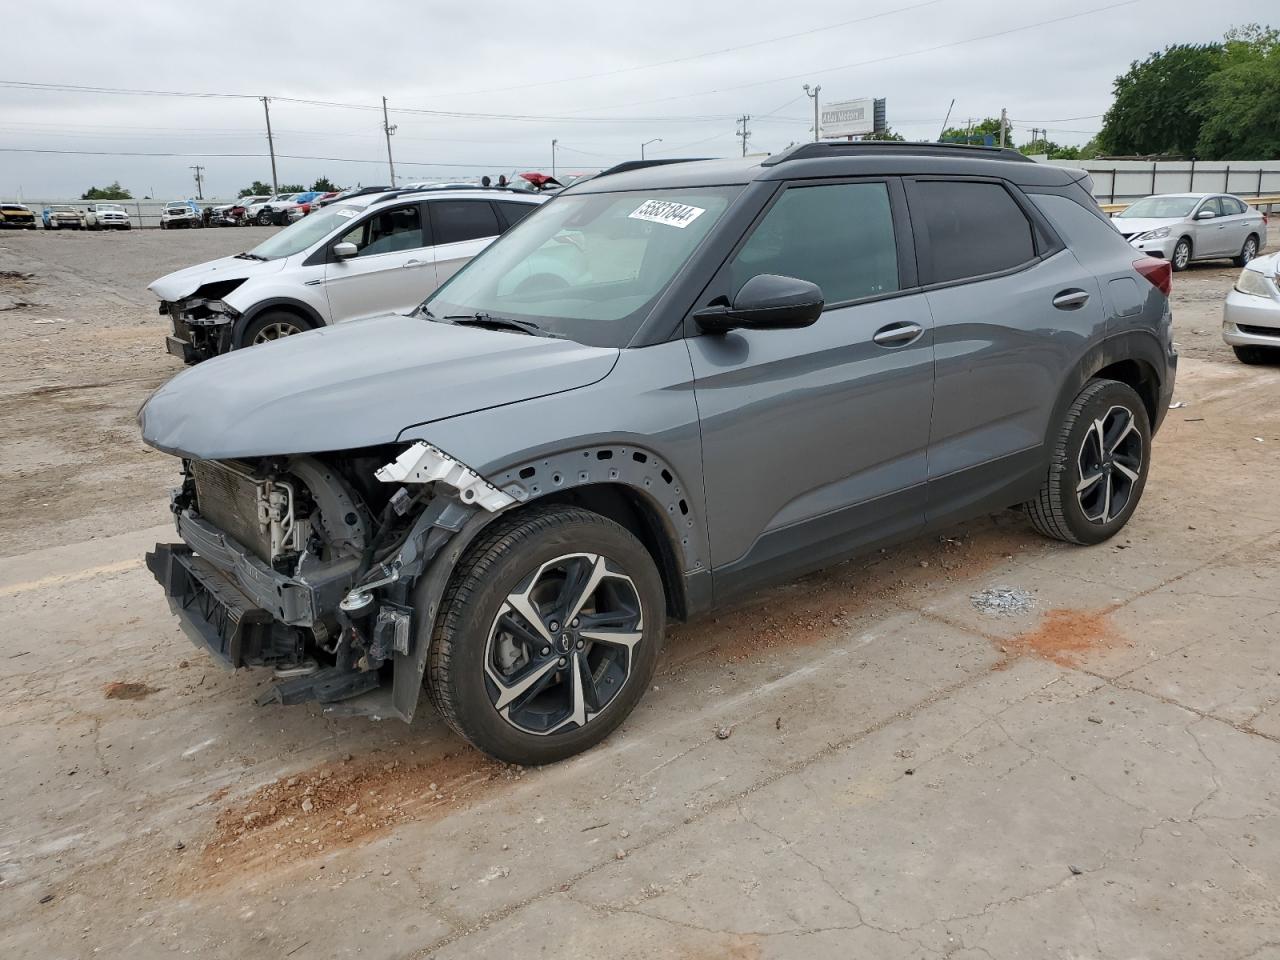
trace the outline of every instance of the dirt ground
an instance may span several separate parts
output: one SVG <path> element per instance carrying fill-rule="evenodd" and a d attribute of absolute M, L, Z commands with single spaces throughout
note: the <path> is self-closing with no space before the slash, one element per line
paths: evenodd
<path fill-rule="evenodd" d="M 1280 958 L 1280 367 L 1242 367 L 1219 339 L 1221 300 L 1238 269 L 1201 265 L 1175 277 L 1174 313 L 1182 361 L 1175 407 L 1155 444 L 1153 470 L 1140 512 L 1116 541 L 1086 550 L 1040 540 L 1017 512 L 1005 512 L 762 593 L 741 606 L 672 630 L 653 687 L 633 717 L 600 748 L 558 766 L 527 770 L 486 761 L 428 712 L 411 726 L 336 718 L 311 707 L 253 707 L 263 675 L 222 673 L 181 635 L 140 555 L 170 533 L 166 504 L 174 463 L 139 443 L 133 415 L 147 394 L 181 366 L 163 353 L 164 321 L 144 285 L 166 271 L 253 245 L 266 229 L 116 234 L 0 233 L 0 760 L 0 957 L 450 957 L 530 955 L 695 958 Z M 1020 592 L 1026 609 L 1003 615 L 982 611 L 973 596 L 996 586 Z"/>

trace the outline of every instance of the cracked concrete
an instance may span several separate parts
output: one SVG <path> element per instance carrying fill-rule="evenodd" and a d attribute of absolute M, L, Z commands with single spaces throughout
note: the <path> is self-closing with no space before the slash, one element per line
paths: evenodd
<path fill-rule="evenodd" d="M 410 727 L 322 717 L 314 708 L 252 708 L 262 676 L 222 674 L 184 640 L 137 557 L 170 530 L 135 505 L 113 531 L 96 505 L 92 539 L 58 511 L 0 562 L 0 719 L 6 743 L 0 793 L 0 957 L 219 957 L 467 958 L 533 955 L 690 960 L 995 958 L 1280 960 L 1280 499 L 1280 370 L 1237 366 L 1206 346 L 1180 372 L 1179 400 L 1154 448 L 1154 471 L 1138 516 L 1116 541 L 1086 550 L 1041 541 L 1016 514 L 1001 514 L 759 595 L 733 611 L 674 630 L 653 686 L 634 716 L 599 749 L 551 768 L 506 771 L 474 796 L 418 806 L 391 827 L 353 842 L 306 848 L 306 817 L 276 863 L 269 842 L 243 867 L 214 861 L 204 848 L 217 819 L 265 784 L 350 757 L 430 770 L 455 758 L 460 745 L 429 712 Z M 1064 666 L 1018 643 L 1054 611 L 1085 613 L 1104 628 Z M 1027 591 L 1037 602 L 1027 613 L 999 618 L 975 610 L 969 596 L 997 583 Z M 755 618 L 775 620 L 780 641 L 748 649 L 734 643 Z M 169 482 L 165 458 L 142 456 L 133 468 L 147 490 Z M 142 701 L 106 700 L 103 685 L 124 679 L 157 688 Z M 1212 304 L 1175 305 L 1178 326 L 1208 327 Z M 1234 272 L 1205 269 L 1178 276 L 1217 282 L 1225 291 Z M 119 419 L 151 380 L 120 389 Z"/>

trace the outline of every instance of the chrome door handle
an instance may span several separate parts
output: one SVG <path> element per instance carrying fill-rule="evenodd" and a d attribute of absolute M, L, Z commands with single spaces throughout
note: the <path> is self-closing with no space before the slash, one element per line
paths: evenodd
<path fill-rule="evenodd" d="M 1089 299 L 1088 292 L 1078 289 L 1064 290 L 1054 297 L 1052 302 L 1055 307 L 1066 310 L 1076 309 L 1084 305 Z"/>
<path fill-rule="evenodd" d="M 876 332 L 872 338 L 874 343 L 882 346 L 891 347 L 904 346 L 916 340 L 923 332 L 923 327 L 919 324 L 908 322 L 900 322 L 885 326 Z"/>
<path fill-rule="evenodd" d="M 405 268 L 422 265 L 423 261 L 416 259 L 411 259 L 402 264 L 402 267 Z"/>

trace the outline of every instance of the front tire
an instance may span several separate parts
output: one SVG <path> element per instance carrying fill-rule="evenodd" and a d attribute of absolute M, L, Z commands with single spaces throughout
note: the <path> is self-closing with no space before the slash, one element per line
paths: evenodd
<path fill-rule="evenodd" d="M 1187 237 L 1182 237 L 1177 242 L 1171 256 L 1172 269 L 1179 272 L 1186 269 L 1191 261 L 1192 251 L 1191 240 Z"/>
<path fill-rule="evenodd" d="M 1246 240 L 1242 248 L 1240 253 L 1234 260 L 1235 265 L 1239 267 L 1243 267 L 1258 255 L 1258 238 L 1251 234 Z"/>
<path fill-rule="evenodd" d="M 1256 365 L 1280 363 L 1280 348 L 1273 348 L 1251 345 L 1233 346 L 1233 351 L 1240 362 L 1249 365 Z"/>
<path fill-rule="evenodd" d="M 304 321 L 294 313 L 280 310 L 268 310 L 251 321 L 244 330 L 240 339 L 240 347 L 246 347 L 284 338 L 312 329 L 311 325 Z"/>
<path fill-rule="evenodd" d="M 445 593 L 432 637 L 427 681 L 429 697 L 452 728 L 482 751 L 502 761 L 539 766 L 566 758 L 598 744 L 624 721 L 646 690 L 653 675 L 665 629 L 665 597 L 659 572 L 646 548 L 622 526 L 598 514 L 575 507 L 552 505 L 534 508 L 495 524 L 464 554 Z"/>
<path fill-rule="evenodd" d="M 1148 415 L 1142 400 L 1131 387 L 1117 381 L 1101 379 L 1089 381 L 1069 407 L 1054 443 L 1049 470 L 1037 497 L 1024 506 L 1033 526 L 1045 536 L 1077 544 L 1097 544 L 1110 538 L 1125 526 L 1138 504 L 1146 482 L 1150 461 L 1151 435 Z"/>

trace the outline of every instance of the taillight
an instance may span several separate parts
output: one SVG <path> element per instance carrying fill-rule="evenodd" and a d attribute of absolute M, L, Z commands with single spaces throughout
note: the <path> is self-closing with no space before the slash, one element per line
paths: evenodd
<path fill-rule="evenodd" d="M 1166 296 L 1170 296 L 1172 288 L 1172 266 L 1169 261 L 1152 257 L 1144 257 L 1133 262 L 1133 268 Z"/>

